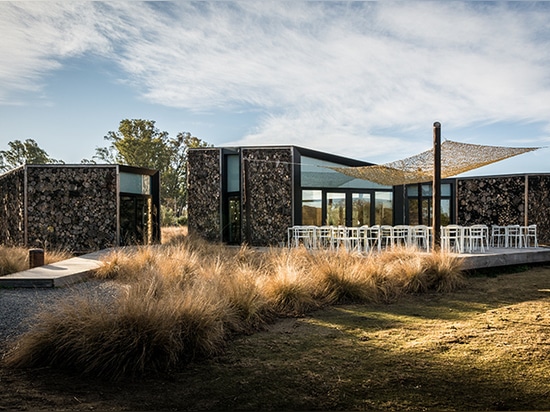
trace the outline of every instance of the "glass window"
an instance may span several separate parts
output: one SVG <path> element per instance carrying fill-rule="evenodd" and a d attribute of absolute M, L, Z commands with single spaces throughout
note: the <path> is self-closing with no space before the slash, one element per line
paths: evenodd
<path fill-rule="evenodd" d="M 441 196 L 451 197 L 451 185 L 449 184 L 442 184 L 441 187 Z"/>
<path fill-rule="evenodd" d="M 419 210 L 418 212 L 419 203 L 418 199 L 412 198 L 408 200 L 409 225 L 416 225 L 420 224 L 419 219 Z"/>
<path fill-rule="evenodd" d="M 441 225 L 445 226 L 450 224 L 451 222 L 451 204 L 450 199 L 441 199 L 440 213 L 441 215 Z"/>
<path fill-rule="evenodd" d="M 327 193 L 327 217 L 326 221 L 328 225 L 346 225 L 346 193 Z"/>
<path fill-rule="evenodd" d="M 375 224 L 382 225 L 393 225 L 393 197 L 391 192 L 375 192 Z"/>
<path fill-rule="evenodd" d="M 370 225 L 370 218 L 371 196 L 370 194 L 356 193 L 352 193 L 352 226 L 359 227 L 365 225 Z"/>
<path fill-rule="evenodd" d="M 322 190 L 302 190 L 302 225 L 311 225 L 320 226 L 322 223 Z"/>
<path fill-rule="evenodd" d="M 361 179 L 357 179 L 343 174 L 329 168 L 330 167 L 348 167 L 345 165 L 339 164 L 303 156 L 301 159 L 301 183 L 302 187 L 314 187 L 337 188 L 355 188 L 359 189 L 380 188 L 390 188 L 387 186 L 383 186 L 373 182 Z"/>
<path fill-rule="evenodd" d="M 151 177 L 147 175 L 143 175 L 123 172 L 120 172 L 119 176 L 120 188 L 120 192 L 127 193 L 149 195 L 151 194 Z"/>
<path fill-rule="evenodd" d="M 418 185 L 407 186 L 407 195 L 410 197 L 418 197 Z"/>
<path fill-rule="evenodd" d="M 422 197 L 431 197 L 432 195 L 432 186 L 428 184 L 423 184 L 422 187 Z"/>
<path fill-rule="evenodd" d="M 227 163 L 227 192 L 236 192 L 240 191 L 240 160 L 239 155 L 227 155 L 226 159 Z"/>

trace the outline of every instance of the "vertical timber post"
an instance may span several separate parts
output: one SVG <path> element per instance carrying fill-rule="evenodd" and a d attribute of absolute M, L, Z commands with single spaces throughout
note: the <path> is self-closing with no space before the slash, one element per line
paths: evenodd
<path fill-rule="evenodd" d="M 433 174 L 432 197 L 433 201 L 432 208 L 433 244 L 434 251 L 439 251 L 441 244 L 441 125 L 438 121 L 433 124 L 433 145 L 434 163 Z"/>

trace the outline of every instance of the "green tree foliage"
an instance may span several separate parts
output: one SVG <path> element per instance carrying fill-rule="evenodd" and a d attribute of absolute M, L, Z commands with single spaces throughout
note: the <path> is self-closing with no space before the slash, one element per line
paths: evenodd
<path fill-rule="evenodd" d="M 25 141 L 15 140 L 8 143 L 9 150 L 0 151 L 0 171 L 4 172 L 25 164 L 40 164 L 63 163 L 63 162 L 49 157 L 46 151 L 39 147 L 36 141 L 32 139 L 26 139 Z"/>
<path fill-rule="evenodd" d="M 188 132 L 181 132 L 174 138 L 170 138 L 168 132 L 161 131 L 155 127 L 155 121 L 139 119 L 125 119 L 120 122 L 118 132 L 110 131 L 104 138 L 112 143 L 107 147 L 97 148 L 94 158 L 109 163 L 117 163 L 126 165 L 150 168 L 161 171 L 161 200 L 163 204 L 173 210 L 176 216 L 181 216 L 185 208 L 187 196 L 186 180 L 187 176 L 187 150 L 191 148 L 210 147 L 213 146 L 192 135 Z"/>

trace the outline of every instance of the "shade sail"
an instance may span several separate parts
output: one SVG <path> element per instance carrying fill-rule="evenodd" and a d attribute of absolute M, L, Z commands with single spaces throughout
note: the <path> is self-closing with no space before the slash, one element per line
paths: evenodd
<path fill-rule="evenodd" d="M 381 165 L 354 167 L 329 167 L 332 169 L 343 174 L 389 186 L 427 182 L 433 180 L 434 155 L 432 149 L 408 158 Z M 481 145 L 462 143 L 446 140 L 441 145 L 441 178 L 447 178 L 493 163 L 528 152 L 540 149 L 540 147 L 519 148 Z"/>

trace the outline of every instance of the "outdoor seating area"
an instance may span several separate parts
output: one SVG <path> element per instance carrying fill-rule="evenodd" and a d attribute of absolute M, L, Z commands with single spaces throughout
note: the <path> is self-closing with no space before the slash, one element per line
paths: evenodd
<path fill-rule="evenodd" d="M 288 247 L 304 247 L 311 250 L 338 250 L 343 249 L 349 252 L 367 253 L 395 247 L 411 247 L 426 252 L 431 250 L 433 239 L 432 228 L 424 225 L 376 225 L 358 227 L 336 226 L 295 226 L 288 228 L 288 234 L 287 243 Z M 441 227 L 441 246 L 442 250 L 455 253 L 483 253 L 492 248 L 523 248 L 538 247 L 536 224 L 527 226 L 513 225 L 501 226 L 473 225 L 469 226 L 449 225 Z"/>

